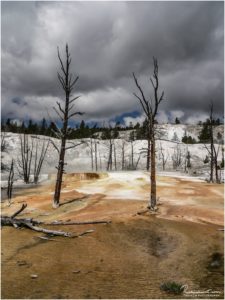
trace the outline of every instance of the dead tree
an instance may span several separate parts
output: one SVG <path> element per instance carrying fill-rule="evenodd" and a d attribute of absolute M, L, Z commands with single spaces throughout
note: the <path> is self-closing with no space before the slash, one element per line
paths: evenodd
<path fill-rule="evenodd" d="M 98 147 L 97 146 L 98 143 L 95 139 L 95 169 L 97 173 L 98 169 L 98 159 L 97 155 L 98 151 Z"/>
<path fill-rule="evenodd" d="M 173 169 L 176 170 L 181 166 L 182 162 L 182 152 L 178 143 L 174 149 L 174 152 L 172 156 L 171 157 L 173 164 Z"/>
<path fill-rule="evenodd" d="M 134 167 L 134 147 L 133 143 L 135 140 L 135 134 L 133 130 L 130 134 L 129 139 L 129 141 L 131 145 L 131 152 L 130 163 L 130 167 L 133 171 Z"/>
<path fill-rule="evenodd" d="M 115 140 L 114 142 L 114 146 L 113 144 L 114 148 L 113 146 L 114 154 L 114 162 L 115 170 L 117 170 L 117 160 L 116 153 L 116 149 Z"/>
<path fill-rule="evenodd" d="M 33 152 L 34 146 L 33 139 L 31 139 L 28 135 L 24 133 L 23 135 L 19 135 L 20 143 L 20 158 L 18 158 L 18 170 L 19 174 L 23 179 L 26 184 L 30 183 L 31 177 L 31 165 L 33 157 Z"/>
<path fill-rule="evenodd" d="M 190 151 L 187 151 L 186 160 L 186 168 L 189 169 L 191 168 L 191 158 Z"/>
<path fill-rule="evenodd" d="M 162 160 L 162 164 L 163 170 L 164 172 L 165 168 L 169 155 L 164 153 L 164 148 L 163 150 L 162 145 L 160 142 L 160 148 L 159 149 L 160 153 L 159 151 L 160 155 L 160 159 Z"/>
<path fill-rule="evenodd" d="M 134 166 L 134 150 L 133 141 L 132 140 L 130 141 L 131 145 L 131 167 L 133 170 Z"/>
<path fill-rule="evenodd" d="M 112 152 L 113 146 L 111 142 L 111 138 L 110 140 L 109 149 L 109 153 L 107 165 L 107 171 L 113 170 L 112 169 Z"/>
<path fill-rule="evenodd" d="M 123 139 L 122 144 L 122 146 L 121 153 L 122 151 L 121 156 L 121 161 L 122 159 L 121 164 L 121 169 L 124 170 L 125 168 L 125 142 Z"/>
<path fill-rule="evenodd" d="M 211 103 L 210 108 L 210 181 L 213 182 L 213 174 L 214 158 L 214 146 L 213 129 L 213 103 Z"/>
<path fill-rule="evenodd" d="M 44 160 L 46 156 L 47 151 L 49 146 L 50 140 L 47 140 L 47 143 L 46 140 L 42 141 L 42 146 L 40 154 L 38 152 L 38 148 L 39 144 L 37 136 L 36 138 L 35 152 L 34 161 L 34 183 L 36 184 L 38 183 L 41 170 Z"/>
<path fill-rule="evenodd" d="M 4 226 L 12 226 L 16 228 L 26 227 L 35 231 L 41 232 L 52 235 L 61 236 L 70 237 L 72 236 L 70 233 L 61 231 L 55 231 L 47 229 L 42 228 L 38 226 L 41 222 L 31 219 L 20 219 L 14 218 L 18 215 L 27 207 L 27 204 L 23 204 L 22 207 L 11 216 L 10 217 L 6 216 L 1 216 L 1 225 Z"/>
<path fill-rule="evenodd" d="M 102 169 L 102 160 L 101 155 L 99 150 L 99 165 L 101 171 Z"/>
<path fill-rule="evenodd" d="M 109 144 L 108 148 L 109 148 L 107 164 L 107 171 L 112 171 L 113 165 L 113 138 L 112 129 L 110 125 L 108 130 L 107 128 L 105 139 L 106 138 L 108 140 Z"/>
<path fill-rule="evenodd" d="M 87 146 L 89 147 L 90 151 L 91 165 L 91 169 L 93 172 L 94 168 L 94 157 L 93 153 L 94 155 L 93 146 L 93 137 L 90 137 L 90 144 L 88 141 Z"/>
<path fill-rule="evenodd" d="M 55 187 L 55 191 L 52 206 L 53 204 L 53 208 L 57 208 L 59 205 L 61 190 L 63 173 L 65 172 L 64 167 L 66 162 L 64 162 L 66 150 L 76 147 L 82 143 L 76 144 L 72 142 L 67 142 L 72 145 L 66 146 L 67 139 L 69 134 L 68 122 L 73 116 L 80 115 L 84 114 L 80 112 L 74 112 L 73 107 L 74 109 L 74 102 L 80 97 L 78 96 L 71 99 L 71 96 L 73 89 L 79 78 L 80 77 L 73 77 L 72 73 L 70 72 L 71 60 L 70 54 L 68 49 L 68 45 L 66 45 L 66 59 L 65 64 L 62 60 L 58 48 L 58 58 L 60 63 L 61 69 L 61 73 L 58 73 L 58 78 L 65 95 L 64 107 L 61 106 L 60 102 L 57 102 L 57 108 L 53 107 L 63 125 L 62 124 L 62 128 L 57 127 L 56 136 L 61 139 L 61 144 L 60 149 L 55 145 L 59 155 L 59 159 L 57 169 L 57 175 Z"/>
<path fill-rule="evenodd" d="M 91 157 L 91 164 L 92 172 L 94 167 L 93 152 L 93 141 L 91 136 L 90 141 L 90 149 L 91 153 L 90 151 Z"/>
<path fill-rule="evenodd" d="M 79 222 L 74 221 L 70 222 L 58 222 L 46 223 L 42 221 L 35 220 L 32 218 L 16 218 L 27 206 L 27 204 L 22 204 L 22 207 L 12 215 L 10 217 L 8 216 L 1 216 L 1 226 L 12 226 L 16 228 L 19 228 L 24 227 L 35 231 L 44 233 L 48 235 L 68 237 L 74 237 L 74 238 L 82 236 L 86 234 L 94 232 L 94 230 L 87 230 L 79 234 L 75 234 L 75 235 L 68 232 L 52 230 L 50 229 L 46 229 L 39 226 L 40 224 L 49 225 L 76 225 L 97 224 L 110 224 L 112 220 L 99 220 Z M 49 239 L 46 237 L 41 237 L 41 238 L 45 239 Z"/>
<path fill-rule="evenodd" d="M 213 116 L 213 102 L 211 102 L 210 107 L 209 127 L 210 138 L 210 148 L 209 148 L 205 145 L 204 145 L 208 152 L 210 157 L 210 175 L 209 182 L 212 182 L 217 181 L 215 182 L 220 183 L 220 180 L 218 170 L 219 169 L 218 162 L 218 158 L 219 148 L 220 148 L 219 146 L 216 152 L 216 150 L 214 140 L 213 127 L 214 123 Z M 215 176 L 215 180 L 214 179 L 214 174 Z"/>
<path fill-rule="evenodd" d="M 88 142 L 87 145 L 88 146 L 90 150 L 91 162 L 91 169 L 93 172 L 94 168 L 94 157 L 95 159 L 95 166 L 96 172 L 98 168 L 97 163 L 97 144 L 95 144 L 99 142 L 96 142 L 96 136 L 94 133 L 90 138 L 90 145 Z M 94 152 L 94 148 L 95 146 L 95 150 Z"/>
<path fill-rule="evenodd" d="M 14 176 L 14 162 L 12 158 L 12 160 L 10 170 L 8 178 L 7 193 L 7 194 L 9 205 L 11 204 L 12 193 L 13 189 L 13 185 L 14 181 L 13 182 Z"/>
<path fill-rule="evenodd" d="M 4 131 L 5 132 L 1 132 L 1 152 L 7 151 L 6 150 L 6 132 Z"/>
<path fill-rule="evenodd" d="M 150 143 L 147 144 L 150 146 L 150 152 L 151 156 L 150 158 L 151 164 L 150 168 L 151 190 L 150 199 L 149 203 L 148 208 L 154 210 L 156 205 L 156 164 L 155 159 L 156 161 L 155 154 L 155 123 L 159 105 L 163 99 L 164 95 L 164 91 L 159 95 L 159 85 L 158 68 L 158 64 L 157 59 L 153 57 L 154 70 L 153 75 L 150 79 L 154 92 L 154 101 L 151 97 L 148 99 L 146 98 L 144 93 L 134 73 L 133 72 L 133 77 L 137 88 L 138 88 L 139 94 L 138 96 L 135 92 L 134 95 L 139 101 L 146 116 L 148 122 L 149 128 L 149 135 Z"/>
<path fill-rule="evenodd" d="M 42 144 L 41 150 L 39 153 L 39 146 L 41 146 L 41 145 L 37 136 L 33 137 L 31 137 L 25 134 L 19 136 L 20 142 L 20 158 L 18 158 L 18 167 L 17 167 L 19 175 L 23 178 L 24 182 L 28 184 L 29 183 L 31 182 L 31 178 L 32 172 L 33 170 L 33 175 L 34 177 L 33 182 L 37 184 L 39 179 L 39 177 L 48 148 L 49 144 L 49 139 L 46 143 L 46 140 L 43 141 Z"/>

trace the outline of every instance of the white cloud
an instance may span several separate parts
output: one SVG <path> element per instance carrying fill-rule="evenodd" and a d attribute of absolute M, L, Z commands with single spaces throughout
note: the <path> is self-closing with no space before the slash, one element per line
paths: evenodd
<path fill-rule="evenodd" d="M 125 125 L 128 126 L 129 126 L 131 122 L 133 122 L 131 123 L 135 126 L 138 122 L 141 126 L 142 124 L 143 123 L 145 119 L 145 115 L 143 113 L 141 116 L 133 117 L 124 117 L 123 120 Z"/>
<path fill-rule="evenodd" d="M 173 122 L 175 121 L 176 117 L 179 119 L 183 117 L 184 116 L 184 112 L 180 110 L 173 110 L 171 111 L 170 112 L 170 121 Z"/>
<path fill-rule="evenodd" d="M 156 118 L 158 122 L 159 123 L 163 124 L 168 122 L 169 121 L 168 116 L 166 112 L 162 110 L 161 109 L 158 113 Z"/>
<path fill-rule="evenodd" d="M 23 118 L 28 116 L 37 118 L 47 113 L 42 108 L 44 103 L 50 111 L 54 101 L 49 97 L 58 98 L 63 97 L 57 78 L 57 72 L 59 68 L 56 47 L 59 46 L 63 58 L 65 43 L 68 42 L 72 58 L 71 71 L 80 77 L 75 91 L 82 96 L 76 104 L 78 109 L 85 112 L 84 118 L 95 120 L 108 120 L 113 117 L 137 110 L 142 112 L 140 105 L 132 94 L 137 91 L 132 78 L 132 71 L 136 73 L 148 98 L 153 93 L 149 78 L 153 71 L 152 56 L 157 55 L 159 63 L 160 89 L 165 90 L 165 99 L 160 106 L 161 111 L 158 116 L 159 122 L 168 122 L 168 110 L 172 110 L 171 117 L 184 117 L 183 112 L 201 111 L 209 109 L 203 104 L 213 95 L 215 99 L 215 110 L 222 111 L 223 101 L 223 11 L 223 3 L 196 3 L 190 4 L 175 2 L 168 3 L 146 2 L 67 2 L 59 1 L 15 2 L 3 1 L 2 6 L 2 115 L 17 118 Z M 16 97 L 26 99 L 27 105 L 22 109 L 10 102 Z"/>
<path fill-rule="evenodd" d="M 196 124 L 200 121 L 205 121 L 208 117 L 209 119 L 209 115 L 205 113 L 200 113 L 196 112 L 198 113 L 194 113 L 190 116 L 186 118 L 185 123 L 190 124 Z"/>

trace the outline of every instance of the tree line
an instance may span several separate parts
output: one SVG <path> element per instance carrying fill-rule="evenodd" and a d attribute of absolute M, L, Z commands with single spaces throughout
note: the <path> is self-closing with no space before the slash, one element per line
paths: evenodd
<path fill-rule="evenodd" d="M 95 124 L 92 126 L 86 124 L 84 120 L 81 120 L 80 124 L 75 125 L 74 127 L 70 127 L 70 131 L 68 135 L 68 139 L 78 139 L 98 137 L 100 139 L 104 140 L 112 138 L 119 138 L 119 131 L 125 131 L 132 130 L 129 139 L 136 140 L 148 140 L 148 122 L 146 118 L 141 125 L 138 121 L 135 126 L 131 121 L 129 126 L 121 126 L 120 122 L 117 122 L 114 127 L 110 126 L 99 126 Z M 20 133 L 24 134 L 41 135 L 58 138 L 55 133 L 57 129 L 55 123 L 44 118 L 43 118 L 41 122 L 36 122 L 30 119 L 26 123 L 24 120 L 21 124 L 8 118 L 6 121 L 2 120 L 1 125 L 1 131 L 4 132 Z M 197 123 L 201 126 L 201 130 L 197 140 L 190 135 L 186 131 L 182 138 L 182 142 L 186 144 L 205 143 L 210 142 L 210 120 L 206 118 L 206 121 Z M 212 125 L 215 129 L 215 127 L 221 125 L 220 119 L 212 119 Z M 216 137 L 217 141 L 222 141 L 223 137 L 219 131 Z M 181 124 L 178 118 L 175 119 L 175 124 Z M 177 140 L 179 138 L 174 134 L 173 140 Z M 158 124 L 157 120 L 155 120 L 155 124 Z"/>

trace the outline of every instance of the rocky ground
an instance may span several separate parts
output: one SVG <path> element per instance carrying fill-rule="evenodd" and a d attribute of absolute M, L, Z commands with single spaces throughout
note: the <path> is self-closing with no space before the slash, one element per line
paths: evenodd
<path fill-rule="evenodd" d="M 10 207 L 5 200 L 2 204 L 2 215 L 11 215 L 24 203 L 28 204 L 27 208 L 21 213 L 21 217 L 31 217 L 49 222 L 58 220 L 112 220 L 111 224 L 57 226 L 58 229 L 77 234 L 87 230 L 94 229 L 92 233 L 76 238 L 53 237 L 52 240 L 44 240 L 40 238 L 43 234 L 26 229 L 18 229 L 7 227 L 2 227 L 2 298 L 55 298 L 174 298 L 193 298 L 192 292 L 205 292 L 210 289 L 215 292 L 213 297 L 223 298 L 223 230 L 223 189 L 223 185 L 209 184 L 201 180 L 179 176 L 172 177 L 162 176 L 157 177 L 159 202 L 157 213 L 138 215 L 137 212 L 146 208 L 149 192 L 148 173 L 138 171 L 132 172 L 73 174 L 67 174 L 64 181 L 60 207 L 54 210 L 50 207 L 54 189 L 54 175 L 44 184 L 24 190 L 18 190 Z M 172 280 L 187 285 L 186 293 L 178 296 L 161 291 L 160 284 Z M 212 296 L 212 292 L 207 298 Z M 205 294 L 200 294 L 198 298 Z"/>

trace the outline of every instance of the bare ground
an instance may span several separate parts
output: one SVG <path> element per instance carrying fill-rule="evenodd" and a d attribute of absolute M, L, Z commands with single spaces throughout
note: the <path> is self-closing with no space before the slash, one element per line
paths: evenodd
<path fill-rule="evenodd" d="M 173 280 L 188 285 L 188 290 L 203 291 L 210 288 L 219 292 L 218 297 L 223 299 L 223 265 L 221 261 L 215 266 L 215 256 L 223 257 L 223 232 L 217 230 L 223 226 L 223 185 L 213 185 L 202 182 L 190 181 L 178 178 L 158 177 L 158 192 L 161 204 L 157 214 L 136 215 L 136 213 L 146 207 L 149 187 L 146 176 L 137 174 L 136 178 L 114 174 L 113 178 L 104 174 L 99 176 L 89 175 L 84 177 L 76 174 L 72 174 L 65 177 L 62 196 L 62 205 L 56 210 L 51 209 L 51 201 L 54 188 L 53 181 L 36 189 L 27 189 L 13 199 L 13 203 L 9 208 L 5 201 L 2 205 L 2 214 L 9 215 L 19 207 L 23 201 L 29 205 L 20 217 L 33 217 L 44 221 L 65 220 L 84 220 L 111 219 L 113 223 L 105 225 L 59 226 L 63 230 L 78 233 L 88 229 L 94 229 L 94 233 L 78 238 L 66 238 L 54 237 L 52 241 L 40 239 L 41 234 L 26 229 L 2 228 L 2 299 L 13 298 L 43 298 L 47 299 L 68 298 L 73 299 L 84 298 L 172 298 L 176 296 L 160 291 L 160 283 Z M 176 297 L 189 298 L 188 294 Z M 32 274 L 39 275 L 32 280 Z"/>

